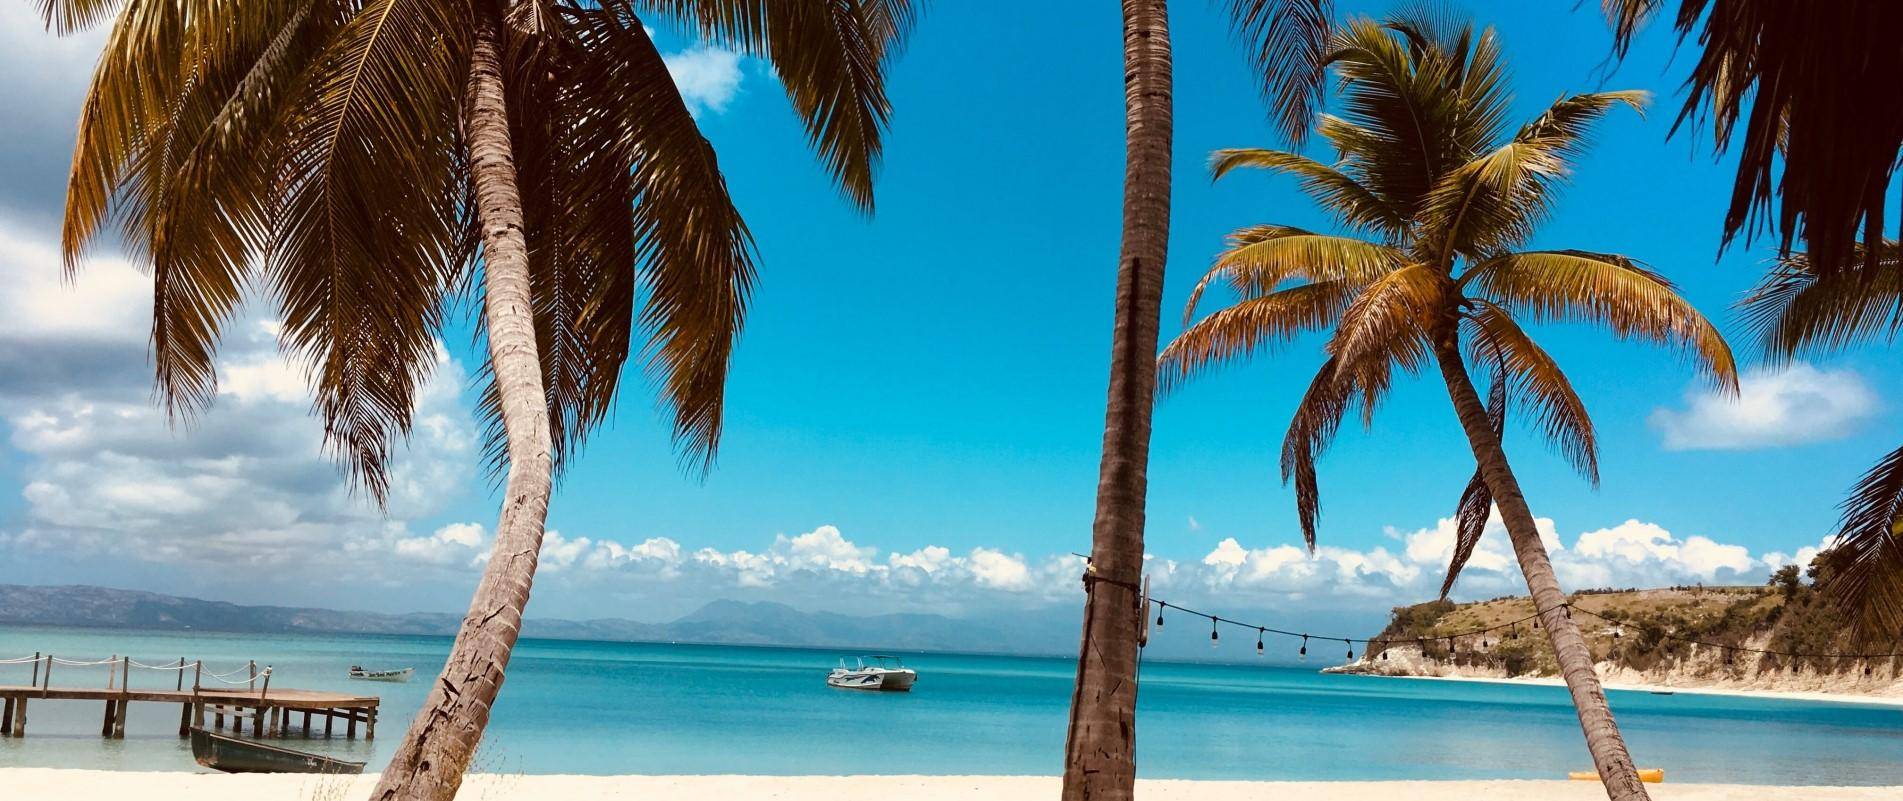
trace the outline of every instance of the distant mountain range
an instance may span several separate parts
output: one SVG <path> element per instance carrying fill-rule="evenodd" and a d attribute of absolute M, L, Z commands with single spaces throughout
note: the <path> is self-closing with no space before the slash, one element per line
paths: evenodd
<path fill-rule="evenodd" d="M 804 611 L 779 603 L 718 600 L 672 622 L 652 623 L 610 618 L 586 620 L 532 618 L 524 621 L 523 636 L 538 638 L 885 649 L 1062 654 L 1075 642 L 1076 628 L 1072 618 L 1054 613 L 1039 624 L 1014 617 L 992 621 L 959 619 L 929 614 L 850 615 Z M 423 612 L 399 614 L 271 606 L 251 606 L 139 591 L 80 585 L 36 586 L 0 584 L 0 625 L 270 633 L 454 635 L 461 619 L 457 614 Z"/>

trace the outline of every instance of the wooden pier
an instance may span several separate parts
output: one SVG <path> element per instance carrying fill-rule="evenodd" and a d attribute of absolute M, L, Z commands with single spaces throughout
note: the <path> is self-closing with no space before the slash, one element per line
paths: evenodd
<path fill-rule="evenodd" d="M 345 738 L 356 738 L 361 723 L 366 740 L 375 738 L 379 697 L 271 687 L 271 667 L 260 669 L 254 662 L 228 672 L 207 674 L 202 663 L 180 659 L 175 663 L 147 665 L 123 656 L 93 661 L 73 661 L 37 653 L 31 658 L 0 660 L 0 664 L 31 665 L 31 683 L 26 686 L 0 685 L 0 736 L 20 737 L 26 735 L 28 701 L 90 701 L 104 703 L 101 736 L 123 738 L 128 707 L 137 702 L 180 705 L 178 735 L 187 736 L 193 727 L 230 730 L 242 734 L 249 720 L 251 733 L 260 737 L 284 737 L 295 728 L 305 737 L 314 737 L 314 723 L 325 738 L 335 735 L 340 720 Z M 106 687 L 54 686 L 52 679 L 55 666 L 70 668 L 107 667 Z M 174 689 L 132 688 L 129 683 L 134 669 L 177 673 Z M 207 688 L 200 683 L 209 678 L 221 685 Z M 191 672 L 193 681 L 186 686 L 186 673 Z"/>

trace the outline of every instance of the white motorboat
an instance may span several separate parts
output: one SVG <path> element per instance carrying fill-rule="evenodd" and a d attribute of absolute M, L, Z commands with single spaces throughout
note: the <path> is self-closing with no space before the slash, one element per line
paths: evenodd
<path fill-rule="evenodd" d="M 872 655 L 856 659 L 856 667 L 847 667 L 842 659 L 840 665 L 831 671 L 826 680 L 829 686 L 846 689 L 882 691 L 910 691 L 917 678 L 916 672 L 903 666 L 898 657 L 885 655 Z M 868 666 L 865 662 L 866 658 L 876 660 L 876 665 Z"/>
<path fill-rule="evenodd" d="M 407 682 L 413 674 L 413 668 L 406 668 L 391 670 L 367 670 L 359 666 L 352 665 L 349 671 L 349 679 L 392 682 Z"/>

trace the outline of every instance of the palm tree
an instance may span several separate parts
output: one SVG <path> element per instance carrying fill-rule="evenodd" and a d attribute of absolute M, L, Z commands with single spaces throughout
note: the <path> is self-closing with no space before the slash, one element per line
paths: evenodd
<path fill-rule="evenodd" d="M 1819 265 L 1808 253 L 1798 252 L 1777 259 L 1760 283 L 1738 305 L 1747 323 L 1757 335 L 1765 357 L 1775 365 L 1803 354 L 1835 351 L 1863 342 L 1893 342 L 1903 326 L 1903 245 L 1888 239 L 1870 250 L 1859 244 L 1835 266 Z M 1893 642 L 1903 630 L 1903 447 L 1884 456 L 1853 488 L 1827 558 L 1833 569 L 1819 572 L 1819 588 L 1849 615 L 1862 639 Z"/>
<path fill-rule="evenodd" d="M 775 67 L 819 157 L 854 203 L 867 210 L 888 110 L 883 71 L 914 17 L 910 0 L 606 0 L 582 3 L 482 0 L 325 0 L 236 4 L 211 0 L 42 0 L 48 23 L 63 33 L 115 18 L 80 119 L 63 236 L 69 271 L 110 214 L 119 220 L 124 241 L 151 262 L 155 282 L 153 348 L 159 394 L 174 416 L 190 416 L 215 397 L 218 334 L 248 290 L 264 293 L 281 313 L 283 346 L 308 366 L 328 447 L 378 503 L 386 497 L 391 443 L 409 432 L 416 388 L 427 375 L 447 304 L 472 275 L 480 252 L 482 320 L 490 351 L 481 405 L 491 424 L 489 452 L 507 476 L 493 551 L 443 671 L 376 790 L 378 799 L 453 797 L 496 700 L 533 580 L 553 478 L 612 407 L 623 368 L 638 347 L 673 416 L 674 436 L 691 461 L 708 466 L 719 438 L 725 374 L 754 274 L 753 244 L 715 160 L 643 25 L 647 18 L 681 21 L 712 42 L 766 57 Z"/>
<path fill-rule="evenodd" d="M 1293 479 L 1304 536 L 1312 548 L 1319 505 L 1315 461 L 1352 411 L 1369 421 L 1399 372 L 1437 367 L 1479 466 L 1458 504 L 1459 535 L 1447 584 L 1470 555 L 1496 504 L 1574 701 L 1589 748 L 1611 799 L 1646 798 L 1594 672 L 1591 652 L 1570 615 L 1530 510 L 1502 446 L 1502 429 L 1509 399 L 1531 411 L 1537 428 L 1588 478 L 1597 480 L 1597 453 L 1592 423 L 1563 371 L 1521 326 L 1520 319 L 1582 321 L 1603 325 L 1615 334 L 1687 349 L 1719 387 L 1736 388 L 1733 356 L 1715 329 L 1680 297 L 1666 279 L 1626 256 L 1580 250 L 1520 251 L 1552 208 L 1556 192 L 1596 121 L 1616 106 L 1643 107 L 1643 92 L 1604 92 L 1563 97 L 1517 131 L 1507 126 L 1509 97 L 1499 43 L 1493 33 L 1411 12 L 1382 22 L 1355 18 L 1334 34 L 1327 56 L 1339 78 L 1341 116 L 1322 115 L 1317 130 L 1339 156 L 1333 164 L 1274 149 L 1222 150 L 1212 157 L 1217 178 L 1245 166 L 1288 174 L 1351 235 L 1322 234 L 1276 224 L 1239 229 L 1189 299 L 1186 325 L 1210 284 L 1227 283 L 1241 300 L 1190 325 L 1159 357 L 1165 391 L 1217 365 L 1311 332 L 1330 331 L 1325 362 L 1303 396 L 1283 445 L 1284 480 Z M 1469 374 L 1469 359 L 1492 376 L 1485 399 Z"/>
<path fill-rule="evenodd" d="M 1147 467 L 1156 372 L 1153 355 L 1158 345 L 1170 206 L 1172 127 L 1172 64 L 1166 0 L 1123 0 L 1126 127 L 1124 205 L 1105 429 L 1090 562 L 1085 578 L 1086 602 L 1077 673 L 1067 735 L 1062 797 L 1068 801 L 1132 798 L 1134 790 L 1134 728 Z"/>
<path fill-rule="evenodd" d="M 1903 154 L 1903 105 L 1868 101 L 1891 94 L 1903 77 L 1903 49 L 1896 46 L 1894 32 L 1903 26 L 1903 4 L 1888 2 L 1793 3 L 1782 0 L 1677 0 L 1672 23 L 1682 42 L 1696 31 L 1700 51 L 1678 123 L 1710 120 L 1717 149 L 1728 149 L 1735 133 L 1742 133 L 1739 163 L 1724 228 L 1725 242 L 1774 220 L 1784 254 L 1789 254 L 1801 237 L 1818 264 L 1832 270 L 1854 255 L 1864 257 L 1863 268 L 1874 270 L 1877 247 L 1855 249 L 1860 230 L 1865 243 L 1881 242 L 1885 216 L 1885 197 Z M 1601 5 L 1615 32 L 1617 54 L 1624 56 L 1638 30 L 1668 5 L 1667 0 L 1604 0 Z M 1773 196 L 1780 198 L 1774 215 L 1770 213 Z"/>
<path fill-rule="evenodd" d="M 1084 582 L 1087 595 L 1076 678 L 1067 733 L 1063 791 L 1064 799 L 1130 799 L 1134 793 L 1135 712 L 1148 455 L 1156 374 L 1153 354 L 1158 343 L 1170 207 L 1173 75 L 1166 0 L 1122 0 L 1126 102 L 1126 165 L 1124 206 L 1108 398 L 1091 555 Z M 1313 104 L 1312 59 L 1328 29 L 1330 0 L 1225 0 L 1231 22 L 1263 77 L 1264 91 L 1298 131 Z"/>

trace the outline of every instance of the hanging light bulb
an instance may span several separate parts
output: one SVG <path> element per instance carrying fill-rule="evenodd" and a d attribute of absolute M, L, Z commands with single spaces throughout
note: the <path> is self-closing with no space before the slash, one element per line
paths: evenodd
<path fill-rule="evenodd" d="M 1343 641 L 1347 646 L 1347 659 L 1351 661 L 1355 658 L 1352 641 L 1343 639 L 1345 640 Z"/>
<path fill-rule="evenodd" d="M 1163 608 L 1167 607 L 1167 603 L 1158 601 L 1158 614 L 1155 623 L 1155 627 L 1160 628 L 1164 626 L 1164 620 L 1162 612 Z"/>
<path fill-rule="evenodd" d="M 1256 644 L 1256 652 L 1258 656 L 1262 656 L 1264 652 L 1264 647 L 1263 636 L 1265 629 L 1258 627 L 1258 641 Z"/>
<path fill-rule="evenodd" d="M 1212 650 L 1217 647 L 1219 643 L 1219 635 L 1217 629 L 1218 618 L 1211 616 L 1212 628 L 1210 636 Z"/>
<path fill-rule="evenodd" d="M 1307 650 L 1308 635 L 1304 634 L 1302 637 L 1302 643 L 1298 652 L 1298 657 L 1303 661 L 1305 661 Z"/>

